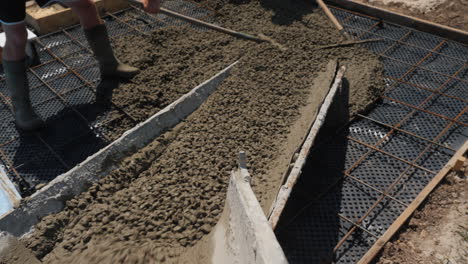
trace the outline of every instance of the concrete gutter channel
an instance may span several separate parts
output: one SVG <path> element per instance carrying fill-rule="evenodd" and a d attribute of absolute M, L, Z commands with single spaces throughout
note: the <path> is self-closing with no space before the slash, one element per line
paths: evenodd
<path fill-rule="evenodd" d="M 175 126 L 198 108 L 217 88 L 229 75 L 231 69 L 239 62 L 237 61 L 224 69 L 210 79 L 201 84 L 156 114 L 125 133 L 118 139 L 108 146 L 91 156 L 71 170 L 59 176 L 42 189 L 23 201 L 18 207 L 3 215 L 0 219 L 0 231 L 4 231 L 17 237 L 27 235 L 39 221 L 44 216 L 61 211 L 64 207 L 66 201 L 86 190 L 91 185 L 115 169 L 119 161 L 143 147 L 169 129 Z M 245 163 L 245 156 L 241 155 L 240 168 L 232 173 L 228 189 L 226 202 L 221 219 L 227 219 L 227 221 L 219 221 L 212 233 L 213 254 L 211 258 L 213 263 L 243 263 L 287 263 L 286 257 L 276 238 L 270 220 L 265 215 L 250 185 L 250 178 Z M 299 173 L 305 162 L 305 158 L 326 118 L 327 112 L 339 89 L 344 69 L 341 69 L 337 75 L 332 88 L 322 104 L 318 115 L 307 134 L 300 150 L 301 156 L 294 165 L 299 171 L 295 170 L 289 174 Z M 11 236 L 1 235 L 0 244 L 4 245 L 0 255 L 8 251 L 8 245 L 17 244 Z M 280 193 L 276 203 L 285 204 L 288 197 Z M 288 174 L 285 180 L 291 180 Z M 274 204 L 272 208 L 281 208 Z M 281 215 L 281 210 L 276 215 Z"/>
<path fill-rule="evenodd" d="M 23 200 L 20 206 L 6 214 L 0 220 L 0 230 L 8 232 L 18 237 L 28 233 L 41 218 L 47 215 L 61 211 L 64 207 L 66 201 L 86 190 L 92 184 L 116 169 L 119 161 L 146 145 L 169 129 L 175 126 L 198 108 L 217 88 L 229 75 L 230 70 L 239 62 L 235 62 L 224 69 L 210 79 L 204 82 L 145 121 L 127 131 L 119 138 L 67 172 L 57 177 L 43 188 L 27 199 Z"/>

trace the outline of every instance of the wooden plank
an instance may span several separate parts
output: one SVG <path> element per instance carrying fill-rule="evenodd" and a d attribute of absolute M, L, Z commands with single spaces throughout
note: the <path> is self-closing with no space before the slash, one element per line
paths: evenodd
<path fill-rule="evenodd" d="M 53 32 L 79 23 L 79 18 L 74 14 L 70 8 L 64 8 L 57 4 L 47 8 L 41 9 L 36 4 L 26 7 L 26 23 L 35 29 L 41 35 Z M 129 7 L 128 1 L 122 0 L 94 0 L 100 15 L 104 15 L 107 12 L 115 12 Z M 37 10 L 41 10 L 44 12 L 37 12 Z"/>
<path fill-rule="evenodd" d="M 338 7 L 353 11 L 384 20 L 396 24 L 413 28 L 417 30 L 423 31 L 466 44 L 468 44 L 468 32 L 462 30 L 432 22 L 422 19 L 398 13 L 351 0 L 344 1 L 342 0 L 325 0 L 326 2 Z"/>
<path fill-rule="evenodd" d="M 464 157 L 460 157 L 460 159 L 458 159 L 455 163 L 454 167 L 453 168 L 454 171 L 461 171 L 461 168 L 462 170 L 464 164 L 465 164 L 467 160 L 468 159 Z"/>
<path fill-rule="evenodd" d="M 376 242 L 369 250 L 360 260 L 357 264 L 367 264 L 371 262 L 377 255 L 383 247 L 391 238 L 406 222 L 409 218 L 417 209 L 426 198 L 445 177 L 452 169 L 457 161 L 461 159 L 468 151 L 468 139 L 463 145 L 440 171 L 431 181 L 420 193 L 415 199 L 395 221 L 388 229 Z"/>

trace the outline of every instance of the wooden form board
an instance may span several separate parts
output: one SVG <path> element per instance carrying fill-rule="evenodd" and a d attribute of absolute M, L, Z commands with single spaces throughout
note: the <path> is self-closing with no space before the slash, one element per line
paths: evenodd
<path fill-rule="evenodd" d="M 39 8 L 36 3 L 27 5 L 26 10 L 26 23 L 35 29 L 39 35 L 50 33 L 76 24 L 79 22 L 79 18 L 74 14 L 70 8 L 66 8 L 56 4 L 46 8 Z M 107 12 L 115 12 L 129 7 L 128 1 L 123 0 L 94 0 L 95 4 L 101 16 Z"/>
<path fill-rule="evenodd" d="M 466 158 L 464 157 L 468 152 L 468 139 L 449 161 L 431 181 L 420 193 L 415 199 L 395 221 L 389 228 L 376 242 L 369 250 L 360 260 L 357 264 L 366 264 L 371 263 L 378 254 L 383 247 L 391 238 L 407 221 L 410 217 L 417 209 L 428 196 L 435 188 L 445 177 L 460 160 L 464 160 Z"/>
<path fill-rule="evenodd" d="M 385 21 L 413 28 L 417 30 L 423 31 L 466 44 L 468 44 L 468 32 L 422 19 L 394 12 L 389 10 L 350 0 L 342 1 L 344 0 L 325 0 L 326 3 L 352 11 L 381 19 Z"/>

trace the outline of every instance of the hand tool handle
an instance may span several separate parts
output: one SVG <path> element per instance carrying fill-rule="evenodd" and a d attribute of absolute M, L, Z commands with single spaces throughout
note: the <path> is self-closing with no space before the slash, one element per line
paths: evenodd
<path fill-rule="evenodd" d="M 345 36 L 347 39 L 351 39 L 351 38 L 347 32 L 346 32 L 341 24 L 337 19 L 332 13 L 328 7 L 323 1 L 324 0 L 316 0 L 319 5 L 322 9 L 326 15 L 331 21 L 341 34 Z"/>
<path fill-rule="evenodd" d="M 188 22 L 194 24 L 202 26 L 224 33 L 237 37 L 258 42 L 262 42 L 266 41 L 262 39 L 246 33 L 238 32 L 225 28 L 209 23 L 193 18 L 184 15 L 167 9 L 161 7 L 160 10 L 161 13 L 166 15 L 180 19 Z M 136 0 L 127 0 L 130 2 L 139 6 L 143 5 L 140 1 Z"/>

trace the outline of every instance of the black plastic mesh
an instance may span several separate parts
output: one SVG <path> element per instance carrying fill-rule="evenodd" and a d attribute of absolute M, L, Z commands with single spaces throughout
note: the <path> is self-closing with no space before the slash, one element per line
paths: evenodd
<path fill-rule="evenodd" d="M 1 164 L 11 164 L 30 185 L 20 187 L 32 187 L 39 183 L 46 183 L 75 165 L 105 146 L 121 135 L 104 125 L 112 121 L 114 125 L 135 125 L 134 121 L 125 116 L 117 120 L 110 120 L 114 113 L 120 111 L 111 103 L 97 103 L 94 89 L 100 82 L 100 74 L 96 59 L 92 55 L 80 24 L 60 31 L 45 35 L 34 41 L 41 64 L 30 69 L 28 76 L 32 103 L 38 114 L 47 122 L 47 126 L 36 135 L 25 135 L 16 129 L 10 106 L 11 102 L 10 93 L 6 86 L 2 68 L 0 64 L 0 147 L 5 153 L 6 160 L 0 159 Z M 104 18 L 111 39 L 141 32 L 150 32 L 165 26 L 188 25 L 188 23 L 160 14 L 156 15 L 149 15 L 138 9 L 130 8 Z M 207 21 L 214 13 L 194 2 L 184 1 L 163 1 L 163 6 L 183 14 Z M 15 180 L 13 168 L 7 168 L 9 176 Z"/>
<path fill-rule="evenodd" d="M 313 150 L 280 220 L 276 233 L 290 263 L 356 263 L 377 240 L 373 235 L 381 236 L 394 221 L 432 179 L 437 172 L 446 164 L 454 152 L 403 132 L 394 131 L 390 134 L 391 128 L 366 119 L 358 119 L 350 124 L 345 132 Z M 385 23 L 378 24 L 378 20 L 349 13 L 332 7 L 332 12 L 343 22 L 347 31 L 357 38 L 364 39 L 382 38 L 383 40 L 362 45 L 380 55 L 387 81 L 387 89 L 384 95 L 391 99 L 383 99 L 366 115 L 376 120 L 402 129 L 416 135 L 456 149 L 468 138 L 468 113 L 460 114 L 468 108 L 468 69 L 465 65 L 468 59 L 468 47 L 427 33 L 418 32 L 408 28 Z M 337 250 L 333 250 L 349 230 L 350 224 L 340 218 L 340 212 L 355 221 L 362 217 L 361 225 L 367 232 L 357 228 Z M 386 191 L 399 202 L 375 192 L 364 184 L 370 185 L 381 191 Z M 367 210 L 378 198 L 382 199 L 371 211 Z M 376 146 L 380 151 L 373 150 L 364 144 Z M 466 125 L 450 121 L 456 119 Z M 347 136 L 362 143 L 350 141 Z M 348 170 L 350 177 L 341 172 Z M 420 166 L 428 170 L 419 169 L 414 166 Z M 421 111 L 414 108 L 420 108 L 430 112 Z M 364 189 L 368 195 L 362 195 Z M 351 183 L 356 189 L 350 188 Z"/>

